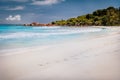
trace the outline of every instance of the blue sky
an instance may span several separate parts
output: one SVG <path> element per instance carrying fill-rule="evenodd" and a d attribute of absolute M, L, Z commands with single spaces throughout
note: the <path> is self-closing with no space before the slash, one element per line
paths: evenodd
<path fill-rule="evenodd" d="M 19 23 L 28 23 L 35 22 L 44 23 L 48 23 L 56 20 L 67 19 L 73 17 L 75 17 L 89 13 L 91 13 L 96 10 L 106 8 L 110 6 L 116 7 L 116 8 L 120 6 L 120 0 L 0 0 L 0 24 L 10 23 L 14 24 Z"/>

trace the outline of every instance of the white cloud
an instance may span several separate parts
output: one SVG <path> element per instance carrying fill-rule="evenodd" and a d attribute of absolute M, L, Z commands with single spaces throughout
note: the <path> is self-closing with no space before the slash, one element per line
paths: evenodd
<path fill-rule="evenodd" d="M 21 15 L 16 15 L 14 16 L 10 15 L 5 19 L 8 21 L 21 21 Z"/>
<path fill-rule="evenodd" d="M 5 10 L 23 10 L 24 8 L 24 6 L 17 6 L 12 8 L 8 8 Z"/>
<path fill-rule="evenodd" d="M 51 5 L 56 4 L 60 2 L 64 1 L 66 0 L 41 0 L 43 1 L 39 0 L 33 0 L 32 6 L 33 5 Z"/>

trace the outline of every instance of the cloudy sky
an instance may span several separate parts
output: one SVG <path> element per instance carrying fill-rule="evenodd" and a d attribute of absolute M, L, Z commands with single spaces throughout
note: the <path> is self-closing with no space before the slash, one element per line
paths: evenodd
<path fill-rule="evenodd" d="M 71 18 L 69 17 L 74 17 L 85 14 L 90 13 L 98 9 L 108 8 L 106 7 L 112 6 L 116 7 L 116 8 L 120 6 L 120 0 L 0 0 L 0 24 L 11 23 L 15 24 L 18 23 L 28 23 L 35 22 L 46 23 L 57 20 L 66 19 Z"/>

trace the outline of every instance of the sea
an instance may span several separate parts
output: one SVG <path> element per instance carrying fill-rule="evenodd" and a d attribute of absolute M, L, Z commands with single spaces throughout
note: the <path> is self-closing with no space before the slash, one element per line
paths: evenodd
<path fill-rule="evenodd" d="M 78 38 L 82 40 L 82 39 L 86 39 L 91 36 L 102 34 L 106 32 L 108 32 L 108 30 L 103 28 L 89 27 L 75 27 L 59 26 L 48 26 L 50 27 L 45 26 L 41 26 L 37 27 L 34 26 L 30 27 L 32 26 L 27 26 L 5 25 L 0 25 L 0 53 L 4 52 L 3 51 L 15 49 L 31 47 L 47 45 L 59 44 L 61 42 L 70 41 L 74 39 L 77 39 Z"/>

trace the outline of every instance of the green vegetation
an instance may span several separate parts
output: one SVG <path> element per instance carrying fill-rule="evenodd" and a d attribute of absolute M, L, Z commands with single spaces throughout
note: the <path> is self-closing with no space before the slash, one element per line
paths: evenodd
<path fill-rule="evenodd" d="M 106 9 L 102 9 L 94 11 L 92 14 L 88 14 L 76 17 L 77 18 L 70 18 L 66 20 L 61 20 L 52 22 L 50 23 L 54 25 L 65 26 L 94 26 L 92 25 L 97 26 L 120 26 L 120 8 L 118 9 L 119 8 L 109 7 Z"/>

